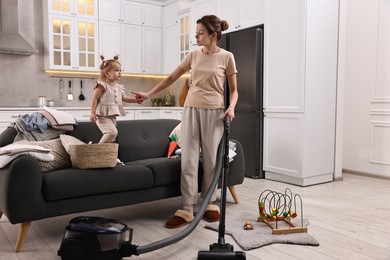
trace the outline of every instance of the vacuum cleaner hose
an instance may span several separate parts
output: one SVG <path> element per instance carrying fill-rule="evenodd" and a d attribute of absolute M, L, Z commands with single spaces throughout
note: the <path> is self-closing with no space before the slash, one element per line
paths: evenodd
<path fill-rule="evenodd" d="M 216 164 L 216 172 L 205 196 L 203 200 L 193 221 L 183 230 L 176 234 L 172 236 L 143 246 L 139 246 L 135 248 L 135 255 L 143 254 L 149 252 L 156 250 L 175 243 L 181 240 L 190 234 L 195 229 L 202 218 L 206 208 L 215 188 L 216 188 L 221 175 L 222 169 L 222 156 L 224 152 L 226 142 L 225 141 L 228 137 L 224 134 L 219 144 L 218 148 Z M 230 124 L 230 120 L 229 116 L 226 116 L 224 121 L 225 127 L 225 131 L 228 131 Z"/>

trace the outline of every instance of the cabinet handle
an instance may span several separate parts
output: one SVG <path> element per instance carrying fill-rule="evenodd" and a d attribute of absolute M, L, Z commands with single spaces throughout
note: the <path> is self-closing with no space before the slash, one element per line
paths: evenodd
<path fill-rule="evenodd" d="M 141 113 L 146 114 L 152 113 L 152 111 L 141 111 Z"/>

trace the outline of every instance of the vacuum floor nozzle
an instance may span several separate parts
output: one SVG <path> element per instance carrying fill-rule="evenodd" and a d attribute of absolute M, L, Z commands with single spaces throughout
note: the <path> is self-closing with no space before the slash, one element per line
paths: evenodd
<path fill-rule="evenodd" d="M 217 260 L 221 259 L 226 260 L 234 259 L 235 260 L 246 260 L 246 256 L 244 252 L 238 251 L 233 251 L 233 246 L 229 244 L 225 243 L 221 244 L 222 243 L 216 243 L 211 245 L 210 246 L 210 251 L 199 251 L 198 254 L 198 260 Z"/>

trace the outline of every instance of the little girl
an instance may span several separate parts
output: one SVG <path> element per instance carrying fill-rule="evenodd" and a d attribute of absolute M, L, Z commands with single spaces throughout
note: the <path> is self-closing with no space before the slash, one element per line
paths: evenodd
<path fill-rule="evenodd" d="M 116 126 L 116 117 L 126 115 L 122 105 L 122 101 L 130 103 L 142 103 L 134 98 L 125 95 L 123 86 L 116 82 L 121 78 L 121 65 L 118 60 L 118 56 L 114 56 L 113 59 L 105 60 L 104 56 L 100 56 L 102 61 L 100 68 L 101 70 L 100 77 L 94 90 L 92 99 L 90 120 L 95 121 L 99 129 L 102 131 L 103 135 L 99 143 L 110 143 L 115 142 L 118 132 Z"/>

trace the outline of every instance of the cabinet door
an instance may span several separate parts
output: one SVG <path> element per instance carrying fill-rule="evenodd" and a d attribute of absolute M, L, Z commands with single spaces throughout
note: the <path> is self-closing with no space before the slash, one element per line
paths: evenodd
<path fill-rule="evenodd" d="M 180 26 L 180 35 L 179 33 L 180 41 L 180 61 L 189 53 L 190 49 L 190 38 L 195 36 L 190 35 L 190 13 L 186 13 L 179 16 Z"/>
<path fill-rule="evenodd" d="M 121 46 L 121 24 L 114 22 L 100 21 L 99 24 L 99 54 L 103 55 L 105 58 L 109 59 L 116 55 L 120 54 L 120 59 L 121 61 L 125 60 L 125 57 L 122 57 Z"/>
<path fill-rule="evenodd" d="M 264 119 L 264 170 L 267 171 L 299 178 L 302 177 L 301 165 L 302 157 L 303 129 L 303 114 L 271 113 L 266 113 Z"/>
<path fill-rule="evenodd" d="M 179 54 L 180 48 L 178 39 L 179 37 L 179 27 L 177 24 L 166 28 L 164 28 L 163 43 L 164 41 L 163 47 L 164 45 L 163 58 L 163 73 L 168 74 L 172 72 L 178 65 L 180 61 L 180 52 Z"/>
<path fill-rule="evenodd" d="M 121 0 L 99 0 L 99 21 L 110 21 L 117 22 L 121 21 Z"/>
<path fill-rule="evenodd" d="M 161 29 L 152 27 L 143 27 L 143 43 L 142 41 L 143 49 L 143 72 L 148 73 L 161 73 Z"/>
<path fill-rule="evenodd" d="M 305 72 L 305 16 L 305 0 L 294 1 L 284 0 L 267 0 L 268 9 L 267 20 L 265 24 L 265 33 L 264 68 L 265 72 L 264 81 L 264 107 L 266 112 L 304 112 Z"/>
<path fill-rule="evenodd" d="M 245 1 L 233 0 L 218 0 L 216 1 L 217 5 L 217 14 L 220 19 L 225 20 L 229 23 L 229 29 L 223 33 L 234 31 L 238 29 L 240 25 L 239 16 L 239 2 L 243 2 Z"/>
<path fill-rule="evenodd" d="M 122 68 L 125 72 L 136 73 L 142 73 L 142 29 L 139 25 L 122 24 L 122 52 L 121 54 Z"/>
<path fill-rule="evenodd" d="M 178 6 L 177 3 L 173 3 L 168 5 L 163 8 L 163 25 L 165 28 L 168 27 L 178 24 L 178 17 L 177 10 Z"/>
<path fill-rule="evenodd" d="M 51 69 L 72 69 L 72 67 L 75 63 L 72 56 L 72 52 L 74 49 L 74 43 L 72 39 L 74 24 L 73 26 L 74 20 L 72 17 L 61 16 L 49 15 L 48 27 L 49 31 L 49 41 L 48 39 L 49 47 L 49 65 Z"/>
<path fill-rule="evenodd" d="M 266 4 L 265 5 L 265 0 L 242 0 L 244 1 L 240 1 L 240 8 L 238 9 L 240 12 L 240 16 L 239 14 L 240 19 L 239 26 L 241 28 L 246 28 L 264 23 L 266 10 L 265 8 Z"/>
<path fill-rule="evenodd" d="M 68 15 L 81 17 L 86 18 L 96 18 L 98 17 L 97 10 L 97 0 L 80 1 L 74 0 L 47 0 L 48 8 L 48 12 L 54 14 Z"/>
<path fill-rule="evenodd" d="M 98 48 L 98 24 L 96 20 L 82 19 L 76 19 L 75 24 L 76 28 L 75 29 L 75 48 L 77 51 L 75 54 L 75 65 L 76 69 L 83 70 L 91 70 L 93 71 L 97 70 L 99 62 Z"/>
<path fill-rule="evenodd" d="M 157 27 L 161 28 L 161 22 L 162 18 L 161 13 L 162 13 L 162 9 L 160 6 L 150 5 L 144 4 L 142 7 L 142 25 L 148 26 Z"/>
<path fill-rule="evenodd" d="M 196 31 L 196 21 L 205 15 L 212 14 L 216 13 L 216 4 L 215 0 L 202 0 L 204 1 L 199 1 L 195 2 L 191 7 L 190 20 L 189 28 L 190 26 L 190 48 L 191 50 L 198 47 L 196 43 L 195 37 Z"/>
<path fill-rule="evenodd" d="M 98 7 L 97 9 L 98 4 L 98 0 L 86 0 L 82 1 L 78 0 L 73 0 L 74 2 L 74 12 L 78 17 L 89 18 L 93 18 L 97 19 L 98 17 Z"/>
<path fill-rule="evenodd" d="M 129 24 L 134 24 L 141 25 L 142 23 L 142 4 L 127 0 L 123 0 L 122 7 L 122 11 L 121 16 L 122 22 Z"/>

